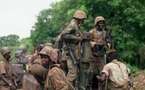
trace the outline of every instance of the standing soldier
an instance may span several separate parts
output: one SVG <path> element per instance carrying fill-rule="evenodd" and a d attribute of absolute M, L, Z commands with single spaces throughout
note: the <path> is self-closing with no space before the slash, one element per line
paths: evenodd
<path fill-rule="evenodd" d="M 63 55 L 61 56 L 65 57 L 65 61 L 66 59 L 68 69 L 67 78 L 72 84 L 74 84 L 76 80 L 78 71 L 78 67 L 77 65 L 80 58 L 80 43 L 82 39 L 82 36 L 80 31 L 78 30 L 80 30 L 80 26 L 82 22 L 83 22 L 86 17 L 86 13 L 85 12 L 81 10 L 77 10 L 74 14 L 73 18 L 70 23 L 64 30 L 60 35 L 59 38 L 61 38 L 62 42 L 62 46 L 63 48 L 62 53 Z"/>
<path fill-rule="evenodd" d="M 83 38 L 81 44 L 82 54 L 81 52 L 81 57 L 79 65 L 79 89 L 77 90 L 92 90 L 91 87 L 92 89 L 91 81 L 92 83 L 91 79 L 93 78 L 91 78 L 93 73 L 91 72 L 93 72 L 91 67 L 93 59 L 92 54 L 91 46 L 90 41 L 90 37 L 91 37 L 89 32 L 83 32 Z"/>
<path fill-rule="evenodd" d="M 11 53 L 9 48 L 7 47 L 5 47 L 1 49 L 0 54 L 0 90 L 16 90 L 17 85 L 15 79 L 15 75 L 12 69 L 12 65 L 8 62 L 10 62 L 10 57 L 11 59 L 10 53 Z"/>
<path fill-rule="evenodd" d="M 103 68 L 102 73 L 101 71 L 101 76 L 97 76 L 98 79 L 102 81 L 103 81 L 107 80 L 106 81 L 105 89 L 102 90 L 130 90 L 128 86 L 129 84 L 129 73 L 128 69 L 129 70 L 125 64 L 119 61 L 118 60 L 118 56 L 116 50 L 110 50 L 107 55 L 107 58 L 108 64 L 106 64 Z"/>
<path fill-rule="evenodd" d="M 94 76 L 97 74 L 99 74 L 103 67 L 106 62 L 105 57 L 105 52 L 106 50 L 111 48 L 112 46 L 111 42 L 112 44 L 110 32 L 106 30 L 105 20 L 104 17 L 100 16 L 97 16 L 95 20 L 95 27 L 90 31 L 91 37 L 91 43 L 94 59 L 94 64 L 92 65 L 93 67 Z M 96 79 L 92 79 L 94 80 Z M 97 81 L 93 81 L 95 82 Z"/>

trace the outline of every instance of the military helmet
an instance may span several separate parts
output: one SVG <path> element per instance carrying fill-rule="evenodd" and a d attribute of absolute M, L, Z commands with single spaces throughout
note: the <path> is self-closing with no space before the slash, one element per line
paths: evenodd
<path fill-rule="evenodd" d="M 11 50 L 7 47 L 3 47 L 3 49 L 2 47 L 0 51 L 2 55 L 4 55 L 11 52 Z"/>
<path fill-rule="evenodd" d="M 45 46 L 39 53 L 40 54 L 49 56 L 50 54 L 50 52 L 53 48 L 49 46 Z"/>
<path fill-rule="evenodd" d="M 59 50 L 51 47 L 50 46 L 46 46 L 38 53 L 41 55 L 46 55 L 50 57 L 50 60 L 57 63 L 58 61 L 59 54 Z"/>
<path fill-rule="evenodd" d="M 102 16 L 97 16 L 95 19 L 95 25 L 100 21 L 105 21 L 105 18 Z"/>
<path fill-rule="evenodd" d="M 85 19 L 87 17 L 85 12 L 81 10 L 77 10 L 74 14 L 73 17 L 79 19 Z"/>
<path fill-rule="evenodd" d="M 51 43 L 46 43 L 43 45 L 48 46 L 53 46 L 53 44 Z"/>

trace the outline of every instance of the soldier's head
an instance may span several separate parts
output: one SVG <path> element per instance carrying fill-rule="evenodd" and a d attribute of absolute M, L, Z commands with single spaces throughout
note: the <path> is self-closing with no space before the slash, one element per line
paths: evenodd
<path fill-rule="evenodd" d="M 39 52 L 40 58 L 41 56 L 42 61 L 49 61 L 50 59 L 49 55 L 51 47 L 47 46 L 46 46 Z"/>
<path fill-rule="evenodd" d="M 4 58 L 9 61 L 11 57 L 10 53 L 11 55 L 11 50 L 7 47 L 3 47 L 3 49 L 2 47 L 0 51 Z"/>
<path fill-rule="evenodd" d="M 116 50 L 114 49 L 111 50 L 107 52 L 107 57 L 106 55 L 107 59 L 107 63 L 111 62 L 112 60 L 117 59 L 118 61 L 118 55 Z"/>
<path fill-rule="evenodd" d="M 39 55 L 40 53 L 41 60 L 45 62 L 45 61 L 49 63 L 52 62 L 53 63 L 57 63 L 58 61 L 58 53 L 57 49 L 55 49 L 49 46 L 45 46 L 40 52 Z"/>
<path fill-rule="evenodd" d="M 95 19 L 95 25 L 98 30 L 102 30 L 105 29 L 105 18 L 101 16 L 97 16 Z"/>
<path fill-rule="evenodd" d="M 18 51 L 21 51 L 24 55 L 27 51 L 27 49 L 26 45 L 20 45 L 18 49 Z"/>
<path fill-rule="evenodd" d="M 86 20 L 87 16 L 85 12 L 81 10 L 77 10 L 74 14 L 73 17 L 77 22 L 78 26 L 79 25 L 84 21 L 85 18 Z"/>

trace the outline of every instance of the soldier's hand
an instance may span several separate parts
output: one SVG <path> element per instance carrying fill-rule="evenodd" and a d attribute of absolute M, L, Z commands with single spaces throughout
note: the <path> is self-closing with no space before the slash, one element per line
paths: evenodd
<path fill-rule="evenodd" d="M 110 49 L 111 48 L 111 44 L 109 43 L 107 43 L 107 47 Z"/>
<path fill-rule="evenodd" d="M 101 77 L 98 75 L 95 77 L 99 80 L 101 80 Z"/>
<path fill-rule="evenodd" d="M 91 42 L 91 47 L 95 47 L 96 43 L 97 42 Z"/>
<path fill-rule="evenodd" d="M 77 40 L 82 41 L 82 38 L 80 37 L 77 38 L 79 39 Z"/>
<path fill-rule="evenodd" d="M 9 85 L 12 90 L 16 90 L 16 87 L 12 84 L 10 83 Z"/>

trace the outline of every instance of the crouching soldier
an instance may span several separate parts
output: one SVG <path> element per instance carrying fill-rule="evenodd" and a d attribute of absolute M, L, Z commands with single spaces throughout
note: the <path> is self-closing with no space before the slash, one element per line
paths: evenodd
<path fill-rule="evenodd" d="M 48 68 L 48 73 L 46 79 L 45 86 L 45 90 L 74 90 L 73 87 L 67 79 L 64 72 L 63 71 L 60 67 L 60 65 L 58 63 L 59 54 L 58 50 L 53 48 L 49 46 L 45 46 L 40 52 L 40 55 L 43 62 L 47 63 L 47 66 L 44 65 L 44 67 Z"/>
<path fill-rule="evenodd" d="M 127 66 L 123 63 L 119 61 L 118 62 L 118 57 L 116 51 L 114 50 L 112 50 L 108 52 L 107 56 L 108 64 L 105 65 L 101 73 L 101 76 L 97 76 L 97 78 L 101 81 L 103 81 L 108 80 L 106 81 L 105 90 L 129 90 L 128 86 L 129 78 L 128 74 L 128 70 Z"/>
<path fill-rule="evenodd" d="M 11 53 L 9 48 L 7 47 L 5 47 L 1 49 L 0 52 L 0 90 L 16 90 L 17 85 L 15 79 L 15 75 L 12 69 L 12 65 L 8 62 L 10 62 L 10 56 L 11 58 L 10 53 Z"/>

